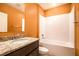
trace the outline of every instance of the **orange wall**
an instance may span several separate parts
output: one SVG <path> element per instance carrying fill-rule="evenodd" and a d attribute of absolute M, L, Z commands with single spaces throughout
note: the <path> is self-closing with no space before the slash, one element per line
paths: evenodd
<path fill-rule="evenodd" d="M 45 11 L 45 16 L 52 16 L 61 14 L 68 13 L 71 11 L 71 6 L 73 5 L 69 4 L 65 4 L 54 8 L 49 9 Z"/>
<path fill-rule="evenodd" d="M 28 3 L 27 5 L 26 3 L 25 14 L 25 23 L 26 21 L 25 26 L 25 32 L 26 36 L 34 37 L 38 37 L 39 35 L 39 25 L 38 12 L 38 5 L 36 4 L 32 4 Z"/>
<path fill-rule="evenodd" d="M 44 12 L 42 8 L 37 4 L 33 3 L 28 3 L 27 5 L 26 3 L 25 12 L 25 20 L 26 24 L 25 25 L 25 32 L 26 36 L 35 37 L 39 37 L 39 14 L 43 15 L 44 17 Z"/>
<path fill-rule="evenodd" d="M 75 3 L 74 6 L 75 4 L 75 53 L 78 57 L 79 55 L 79 3 Z"/>
<path fill-rule="evenodd" d="M 39 14 L 43 15 L 44 16 L 45 16 L 45 12 L 38 4 L 39 8 Z"/>
<path fill-rule="evenodd" d="M 8 5 L 0 3 L 0 12 L 3 12 L 8 14 L 8 32 L 16 32 L 14 31 L 18 32 L 21 32 L 21 21 L 23 13 L 20 11 Z"/>
<path fill-rule="evenodd" d="M 40 8 L 38 4 L 24 4 L 26 5 L 25 10 L 25 15 L 24 13 L 25 17 L 25 32 L 24 32 L 26 36 L 37 37 L 39 37 L 39 14 L 43 15 L 44 17 L 44 11 L 41 7 Z M 20 11 L 19 11 L 16 9 L 8 5 L 4 4 L 0 4 L 0 12 L 3 12 L 8 14 L 8 32 L 7 33 L 11 32 L 13 32 L 11 33 L 15 32 L 16 29 L 16 32 L 21 32 L 21 28 L 22 30 L 21 25 L 21 21 L 23 13 Z M 4 35 L 6 35 L 6 33 L 4 33 L 2 34 Z M 0 33 L 1 34 L 3 33 Z"/>

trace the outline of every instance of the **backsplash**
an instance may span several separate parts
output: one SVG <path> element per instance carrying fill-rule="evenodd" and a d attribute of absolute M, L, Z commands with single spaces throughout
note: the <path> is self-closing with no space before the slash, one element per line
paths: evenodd
<path fill-rule="evenodd" d="M 18 38 L 24 37 L 24 34 L 22 33 L 0 33 L 0 41 L 12 40 Z"/>

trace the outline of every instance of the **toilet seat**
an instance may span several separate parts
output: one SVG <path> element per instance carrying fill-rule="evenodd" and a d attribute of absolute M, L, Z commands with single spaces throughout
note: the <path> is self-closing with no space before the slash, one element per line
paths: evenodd
<path fill-rule="evenodd" d="M 44 47 L 39 47 L 39 50 L 46 52 L 48 52 L 48 49 Z"/>
<path fill-rule="evenodd" d="M 49 50 L 47 48 L 43 47 L 39 47 L 39 53 L 42 54 L 47 54 Z"/>

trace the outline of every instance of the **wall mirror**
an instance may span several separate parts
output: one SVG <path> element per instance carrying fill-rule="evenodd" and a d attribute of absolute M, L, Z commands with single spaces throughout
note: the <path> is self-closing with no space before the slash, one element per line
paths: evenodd
<path fill-rule="evenodd" d="M 7 32 L 8 30 L 8 19 L 7 21 L 8 17 L 8 14 L 1 12 L 0 13 L 0 32 Z"/>

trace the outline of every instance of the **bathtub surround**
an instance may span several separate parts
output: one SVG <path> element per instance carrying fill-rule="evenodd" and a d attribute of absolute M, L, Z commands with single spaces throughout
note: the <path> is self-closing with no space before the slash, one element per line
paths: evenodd
<path fill-rule="evenodd" d="M 69 44 L 68 46 L 72 47 L 73 49 L 74 47 L 74 22 L 73 24 L 74 20 L 74 7 L 73 7 L 70 13 L 63 14 L 54 16 L 46 17 L 46 30 L 45 35 L 46 33 L 45 37 L 46 35 L 46 39 L 48 39 L 52 41 L 53 40 L 54 41 L 60 42 L 64 43 L 62 42 L 66 43 L 65 42 Z"/>

